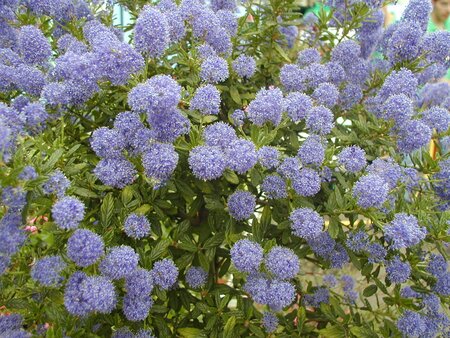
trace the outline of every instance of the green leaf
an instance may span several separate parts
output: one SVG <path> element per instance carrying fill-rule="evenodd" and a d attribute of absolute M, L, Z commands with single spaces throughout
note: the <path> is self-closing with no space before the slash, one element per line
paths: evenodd
<path fill-rule="evenodd" d="M 379 336 L 376 333 L 369 329 L 364 327 L 352 327 L 350 330 L 350 332 L 354 335 L 359 338 L 375 338 Z"/>
<path fill-rule="evenodd" d="M 283 59 L 289 63 L 291 63 L 291 61 L 287 54 L 286 53 L 278 43 L 274 43 L 275 49 Z"/>
<path fill-rule="evenodd" d="M 198 248 L 191 240 L 188 235 L 185 235 L 180 238 L 181 243 L 178 246 L 180 249 L 192 252 L 196 252 L 198 249 Z"/>
<path fill-rule="evenodd" d="M 201 267 L 206 271 L 209 271 L 209 264 L 210 266 L 208 259 L 204 253 L 200 251 L 200 252 L 197 253 Z"/>
<path fill-rule="evenodd" d="M 147 214 L 152 208 L 151 205 L 147 204 L 143 204 L 143 205 L 136 209 L 135 212 L 136 214 L 143 215 Z"/>
<path fill-rule="evenodd" d="M 90 190 L 89 190 L 85 188 L 79 187 L 75 187 L 74 191 L 74 195 L 75 194 L 79 196 L 90 198 L 98 198 L 99 196 Z"/>
<path fill-rule="evenodd" d="M 234 102 L 240 105 L 242 105 L 242 102 L 240 97 L 239 92 L 235 86 L 231 86 L 230 91 L 231 98 L 232 98 Z"/>
<path fill-rule="evenodd" d="M 49 170 L 54 168 L 55 165 L 61 157 L 63 155 L 64 151 L 63 149 L 57 149 L 50 157 L 49 159 L 41 168 L 43 172 L 49 171 Z"/>
<path fill-rule="evenodd" d="M 206 336 L 201 329 L 195 328 L 188 327 L 184 328 L 180 328 L 176 331 L 180 334 L 181 337 L 186 338 L 207 337 Z"/>
<path fill-rule="evenodd" d="M 235 172 L 229 169 L 226 169 L 223 175 L 228 182 L 234 184 L 239 184 L 239 178 Z"/>
<path fill-rule="evenodd" d="M 227 321 L 224 327 L 224 329 L 223 338 L 233 338 L 235 337 L 233 333 L 235 325 L 236 325 L 236 318 L 235 316 L 231 316 Z"/>
<path fill-rule="evenodd" d="M 271 224 L 271 209 L 269 205 L 265 205 L 261 216 L 261 220 L 260 221 L 262 225 L 266 228 Z"/>
<path fill-rule="evenodd" d="M 250 324 L 249 327 L 250 331 L 258 337 L 262 338 L 266 337 L 266 336 L 262 330 L 262 329 L 257 326 L 254 324 Z"/>
<path fill-rule="evenodd" d="M 113 216 L 114 212 L 114 198 L 112 194 L 113 193 L 108 193 L 103 200 L 100 210 L 100 221 L 104 228 L 108 227 L 111 223 L 111 220 Z"/>
<path fill-rule="evenodd" d="M 128 204 L 129 204 L 133 197 L 133 192 L 131 187 L 130 186 L 126 186 L 122 191 L 121 196 L 122 203 L 126 208 Z"/>
<path fill-rule="evenodd" d="M 301 334 L 303 329 L 303 326 L 306 320 L 306 311 L 304 307 L 305 306 L 301 306 L 298 310 L 297 314 L 298 322 L 297 329 L 299 334 Z"/>
<path fill-rule="evenodd" d="M 331 218 L 328 225 L 328 231 L 331 237 L 333 238 L 337 238 L 339 233 L 340 227 L 339 228 L 339 223 L 335 218 Z"/>
<path fill-rule="evenodd" d="M 319 332 L 323 337 L 330 338 L 342 338 L 346 337 L 345 331 L 344 328 L 338 325 L 333 325 L 335 326 L 330 326 L 323 329 L 319 330 Z"/>
<path fill-rule="evenodd" d="M 220 197 L 216 196 L 204 196 L 204 199 L 206 203 L 206 208 L 209 210 L 223 210 L 224 208 L 224 206 L 222 202 L 218 199 Z"/>
<path fill-rule="evenodd" d="M 337 205 L 338 205 L 340 209 L 343 209 L 344 207 L 344 201 L 342 195 L 338 186 L 335 187 L 335 192 Z"/>
<path fill-rule="evenodd" d="M 169 239 L 162 239 L 162 240 L 158 242 L 152 250 L 150 254 L 149 259 L 152 261 L 154 261 L 161 257 L 167 250 L 170 244 L 171 243 Z"/>
<path fill-rule="evenodd" d="M 49 248 L 53 246 L 54 242 L 54 234 L 51 232 L 43 232 L 39 234 L 41 240 L 45 242 Z"/>
<path fill-rule="evenodd" d="M 221 245 L 223 242 L 225 238 L 225 237 L 224 233 L 218 233 L 213 236 L 209 238 L 204 242 L 203 247 L 205 249 L 215 248 Z"/>
<path fill-rule="evenodd" d="M 378 288 L 376 285 L 370 285 L 364 289 L 363 294 L 365 297 L 369 297 L 373 295 L 377 292 Z"/>

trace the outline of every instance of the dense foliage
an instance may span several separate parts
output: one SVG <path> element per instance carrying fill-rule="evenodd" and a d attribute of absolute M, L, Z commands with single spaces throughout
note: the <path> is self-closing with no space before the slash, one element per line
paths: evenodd
<path fill-rule="evenodd" d="M 431 337 L 450 334 L 449 304 L 450 273 L 447 269 L 450 212 L 450 160 L 445 152 L 450 124 L 450 85 L 437 82 L 450 65 L 450 32 L 425 33 L 431 5 L 428 0 L 411 0 L 401 20 L 385 30 L 381 1 L 368 0 L 350 1 L 332 0 L 317 14 L 300 15 L 291 0 L 246 1 L 238 6 L 234 0 L 116 1 L 130 12 L 132 21 L 124 27 L 112 26 L 113 4 L 100 1 L 68 0 L 0 0 L 0 177 L 2 205 L 0 211 L 0 337 L 44 336 L 49 337 L 364 337 Z"/>

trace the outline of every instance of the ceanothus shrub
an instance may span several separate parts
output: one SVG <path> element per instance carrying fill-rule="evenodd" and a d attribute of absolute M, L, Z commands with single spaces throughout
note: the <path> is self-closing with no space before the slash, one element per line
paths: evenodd
<path fill-rule="evenodd" d="M 436 337 L 450 334 L 450 321 L 445 310 L 449 306 L 450 280 L 447 259 L 450 217 L 450 163 L 448 157 L 450 90 L 448 83 L 438 82 L 449 66 L 449 32 L 425 32 L 432 6 L 430 0 L 411 0 L 400 21 L 385 29 L 380 1 L 326 1 L 326 10 L 301 16 L 291 0 L 254 1 L 216 0 L 132 0 L 110 1 L 86 0 L 20 1 L 8 0 L 0 2 L 0 337 L 374 337 Z M 128 11 L 132 19 L 123 26 L 112 25 L 119 6 Z"/>

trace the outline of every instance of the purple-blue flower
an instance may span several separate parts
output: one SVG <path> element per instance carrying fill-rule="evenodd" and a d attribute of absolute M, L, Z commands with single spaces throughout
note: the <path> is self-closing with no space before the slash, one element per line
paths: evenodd
<path fill-rule="evenodd" d="M 397 94 L 403 94 L 410 98 L 414 98 L 417 90 L 418 83 L 417 79 L 412 71 L 408 69 L 403 68 L 398 71 L 392 71 L 386 78 L 384 82 L 377 95 L 379 102 L 384 102 L 392 95 Z"/>
<path fill-rule="evenodd" d="M 339 97 L 339 91 L 335 85 L 331 83 L 326 82 L 318 85 L 318 86 L 314 91 L 312 94 L 312 98 L 315 100 L 317 105 L 323 105 L 323 106 L 331 108 L 337 104 Z"/>
<path fill-rule="evenodd" d="M 160 143 L 152 143 L 144 153 L 142 156 L 142 164 L 144 168 L 146 176 L 162 182 L 168 180 L 176 168 L 178 162 L 179 156 L 172 144 Z"/>
<path fill-rule="evenodd" d="M 265 312 L 263 316 L 262 323 L 264 328 L 267 333 L 271 333 L 275 332 L 278 326 L 279 322 L 277 317 L 275 313 L 271 312 Z"/>
<path fill-rule="evenodd" d="M 427 231 L 425 228 L 420 226 L 416 217 L 405 213 L 396 213 L 391 223 L 384 227 L 384 234 L 387 240 L 391 243 L 389 248 L 396 249 L 405 248 L 413 246 L 421 242 L 425 238 Z"/>
<path fill-rule="evenodd" d="M 337 286 L 338 282 L 335 276 L 331 274 L 328 274 L 323 277 L 323 283 L 327 286 L 332 288 Z"/>
<path fill-rule="evenodd" d="M 186 282 L 189 286 L 190 287 L 196 289 L 205 286 L 207 281 L 208 275 L 208 274 L 203 268 L 199 267 L 191 266 L 187 271 L 185 277 Z"/>
<path fill-rule="evenodd" d="M 318 50 L 314 48 L 308 48 L 303 50 L 298 53 L 297 62 L 297 64 L 301 67 L 305 67 L 313 63 L 320 63 L 321 59 L 321 56 Z"/>
<path fill-rule="evenodd" d="M 154 287 L 152 275 L 150 271 L 142 268 L 138 268 L 125 277 L 125 289 L 129 295 L 132 295 L 137 297 L 142 296 L 146 296 L 150 295 Z"/>
<path fill-rule="evenodd" d="M 236 133 L 233 127 L 227 123 L 222 122 L 220 121 L 207 126 L 203 132 L 203 138 L 206 144 L 206 145 L 219 147 L 223 149 L 227 148 L 231 142 L 238 138 L 237 137 Z"/>
<path fill-rule="evenodd" d="M 281 121 L 282 114 L 283 110 L 283 96 L 281 90 L 278 88 L 271 89 L 261 89 L 256 95 L 255 99 L 251 101 L 247 109 L 247 115 L 250 121 L 259 126 L 262 126 L 266 122 L 271 122 L 275 125 L 278 125 Z"/>
<path fill-rule="evenodd" d="M 22 187 L 17 187 L 5 186 L 2 191 L 1 198 L 3 205 L 9 208 L 9 210 L 14 211 L 18 211 L 22 209 L 23 209 L 27 202 L 26 195 L 27 194 L 23 189 Z"/>
<path fill-rule="evenodd" d="M 406 22 L 419 24 L 419 26 L 422 32 L 426 30 L 429 20 L 432 9 L 431 1 L 425 0 L 411 0 L 406 7 L 401 17 L 401 21 Z"/>
<path fill-rule="evenodd" d="M 46 126 L 46 123 L 50 116 L 45 109 L 45 107 L 40 103 L 30 103 L 24 107 L 21 112 L 21 116 L 22 116 L 25 122 L 25 126 L 30 134 L 34 135 L 44 130 Z"/>
<path fill-rule="evenodd" d="M 250 273 L 258 271 L 259 268 L 263 260 L 263 250 L 261 246 L 257 243 L 247 239 L 242 239 L 234 244 L 230 251 L 231 259 L 234 265 L 239 271 L 244 272 Z"/>
<path fill-rule="evenodd" d="M 425 322 L 420 314 L 416 312 L 409 310 L 405 310 L 402 316 L 398 319 L 397 324 L 398 329 L 404 336 L 409 337 L 421 337 L 427 328 Z"/>
<path fill-rule="evenodd" d="M 73 229 L 77 228 L 83 219 L 85 214 L 85 206 L 79 199 L 74 197 L 67 196 L 60 199 L 53 205 L 52 210 L 52 216 L 56 224 L 61 228 L 66 230 Z"/>
<path fill-rule="evenodd" d="M 285 181 L 280 176 L 276 175 L 269 175 L 264 178 L 261 184 L 261 191 L 265 193 L 269 199 L 275 199 L 286 198 L 287 196 L 287 186 Z"/>
<path fill-rule="evenodd" d="M 138 296 L 127 294 L 123 297 L 123 304 L 122 309 L 125 316 L 128 320 L 133 321 L 142 321 L 148 317 L 150 309 L 153 304 L 153 300 L 149 295 L 143 296 L 144 295 Z"/>
<path fill-rule="evenodd" d="M 280 81 L 284 88 L 289 92 L 302 91 L 306 89 L 306 75 L 305 71 L 301 69 L 298 65 L 292 64 L 286 64 L 281 68 L 280 73 Z"/>
<path fill-rule="evenodd" d="M 134 42 L 137 50 L 142 53 L 154 58 L 162 56 L 169 44 L 170 40 L 170 34 L 169 25 L 165 15 L 153 6 L 145 5 L 136 21 L 134 32 Z"/>
<path fill-rule="evenodd" d="M 321 303 L 328 304 L 329 304 L 330 293 L 328 289 L 324 287 L 320 287 L 316 289 L 312 295 L 304 295 L 303 301 L 305 305 L 311 306 L 314 307 L 320 307 Z"/>
<path fill-rule="evenodd" d="M 256 70 L 256 62 L 254 58 L 250 56 L 247 56 L 243 54 L 240 54 L 232 63 L 232 67 L 235 72 L 241 77 L 244 78 L 248 78 L 252 77 Z"/>
<path fill-rule="evenodd" d="M 338 86 L 339 85 L 346 80 L 346 74 L 344 68 L 337 62 L 329 62 L 325 64 L 329 74 L 329 81 L 334 84 Z"/>
<path fill-rule="evenodd" d="M 446 272 L 438 277 L 436 282 L 432 290 L 443 296 L 449 296 L 450 294 L 450 273 Z"/>
<path fill-rule="evenodd" d="M 311 239 L 316 237 L 322 232 L 324 224 L 324 219 L 315 211 L 309 208 L 300 208 L 292 211 L 289 217 L 291 224 L 291 228 L 294 235 L 306 239 Z"/>
<path fill-rule="evenodd" d="M 150 223 L 145 216 L 140 216 L 132 212 L 126 219 L 124 223 L 124 229 L 126 234 L 130 237 L 136 239 L 140 239 L 145 237 L 150 234 Z"/>
<path fill-rule="evenodd" d="M 45 194 L 50 194 L 55 193 L 59 197 L 63 197 L 66 191 L 70 185 L 70 182 L 60 169 L 57 169 L 52 173 L 48 179 L 43 185 L 43 190 Z"/>
<path fill-rule="evenodd" d="M 125 149 L 126 143 L 124 136 L 116 129 L 110 129 L 106 127 L 100 127 L 93 132 L 90 141 L 91 147 L 98 156 L 104 158 L 120 158 L 122 155 L 122 151 Z"/>
<path fill-rule="evenodd" d="M 344 69 L 349 69 L 353 64 L 354 66 L 355 60 L 359 60 L 361 52 L 360 47 L 354 40 L 349 39 L 341 42 L 334 47 L 331 54 L 331 61 L 339 63 Z"/>
<path fill-rule="evenodd" d="M 313 196 L 319 192 L 321 188 L 321 180 L 318 172 L 310 168 L 303 168 L 297 173 L 292 177 L 291 182 L 292 187 L 298 195 L 307 197 L 309 196 Z"/>
<path fill-rule="evenodd" d="M 137 172 L 133 164 L 124 158 L 107 158 L 109 159 L 104 159 L 99 162 L 93 171 L 96 177 L 98 177 L 103 184 L 111 186 L 117 188 L 123 188 L 133 182 L 135 178 Z"/>
<path fill-rule="evenodd" d="M 67 267 L 66 263 L 62 260 L 61 256 L 47 256 L 37 261 L 33 266 L 30 273 L 32 278 L 36 281 L 46 286 L 57 286 L 64 279 L 61 275 L 61 272 Z"/>
<path fill-rule="evenodd" d="M 346 242 L 347 247 L 351 249 L 353 251 L 357 253 L 364 251 L 368 248 L 369 244 L 368 237 L 367 233 L 363 230 L 360 230 L 356 232 L 349 232 L 348 235 Z"/>
<path fill-rule="evenodd" d="M 399 151 L 403 153 L 409 153 L 422 147 L 428 144 L 432 136 L 432 130 L 423 121 L 419 120 L 410 120 L 402 124 L 398 133 L 398 138 L 397 143 Z"/>
<path fill-rule="evenodd" d="M 229 75 L 228 64 L 226 60 L 220 57 L 216 56 L 212 56 L 205 59 L 201 65 L 200 74 L 200 78 L 204 81 L 208 83 L 213 83 L 213 84 L 225 81 Z"/>
<path fill-rule="evenodd" d="M 398 256 L 391 260 L 387 262 L 386 267 L 387 278 L 393 283 L 403 283 L 407 281 L 410 276 L 411 272 L 411 267 L 409 263 L 407 262 L 402 262 Z"/>
<path fill-rule="evenodd" d="M 389 157 L 385 158 L 377 158 L 367 167 L 366 171 L 371 174 L 375 174 L 379 176 L 386 181 L 390 189 L 394 189 L 399 181 L 403 176 L 402 169 L 399 164 L 397 164 L 392 158 Z"/>
<path fill-rule="evenodd" d="M 268 146 L 264 146 L 259 149 L 257 153 L 258 155 L 258 161 L 261 165 L 262 166 L 268 169 L 272 169 L 276 168 L 279 164 L 279 160 L 280 154 L 278 150 L 274 147 Z"/>
<path fill-rule="evenodd" d="M 256 206 L 256 198 L 254 195 L 247 191 L 238 190 L 233 193 L 228 199 L 228 210 L 231 216 L 236 220 L 241 221 L 249 219 L 253 213 Z"/>
<path fill-rule="evenodd" d="M 179 271 L 172 259 L 167 258 L 154 263 L 153 268 L 151 272 L 154 284 L 160 286 L 162 289 L 167 290 L 176 283 L 178 276 Z"/>
<path fill-rule="evenodd" d="M 432 254 L 426 270 L 430 273 L 436 277 L 438 277 L 446 273 L 447 272 L 448 264 L 445 258 L 441 255 Z"/>
<path fill-rule="evenodd" d="M 316 135 L 310 135 L 303 143 L 300 147 L 297 154 L 301 161 L 305 165 L 313 165 L 320 166 L 323 162 L 325 158 L 325 148 L 323 143 L 320 137 Z"/>
<path fill-rule="evenodd" d="M 342 149 L 338 156 L 338 162 L 343 165 L 346 170 L 352 173 L 360 172 L 367 164 L 365 151 L 361 148 L 357 146 L 349 146 Z"/>
<path fill-rule="evenodd" d="M 122 245 L 110 248 L 109 251 L 105 257 L 100 263 L 99 268 L 102 274 L 111 279 L 120 279 L 128 276 L 132 274 L 136 269 L 138 265 L 139 259 L 139 255 L 130 246 Z"/>
<path fill-rule="evenodd" d="M 352 193 L 357 200 L 358 205 L 364 208 L 368 208 L 373 207 L 380 208 L 387 199 L 389 191 L 389 187 L 387 183 L 379 176 L 375 174 L 368 174 L 370 175 L 363 176 L 356 182 L 353 188 Z"/>
<path fill-rule="evenodd" d="M 397 124 L 401 124 L 405 122 L 410 119 L 413 115 L 413 101 L 409 97 L 404 94 L 399 94 L 397 95 L 391 95 L 384 104 L 383 110 L 385 111 L 383 118 L 390 120 L 390 119 L 394 120 Z"/>
<path fill-rule="evenodd" d="M 21 27 L 19 35 L 18 46 L 20 53 L 25 62 L 32 64 L 39 64 L 44 62 L 48 60 L 52 52 L 50 44 L 46 37 L 43 34 L 41 30 L 31 25 Z"/>
<path fill-rule="evenodd" d="M 435 129 L 439 134 L 448 130 L 450 125 L 450 114 L 448 110 L 444 108 L 434 106 L 426 110 L 422 113 L 423 117 L 422 121 L 430 127 Z"/>
<path fill-rule="evenodd" d="M 219 147 L 205 146 L 197 146 L 190 151 L 188 160 L 190 169 L 191 169 L 195 177 L 202 180 L 212 180 L 221 177 L 227 165 L 227 161 L 225 156 L 223 152 Z"/>
<path fill-rule="evenodd" d="M 277 278 L 283 280 L 290 279 L 294 278 L 298 273 L 300 269 L 300 264 L 298 256 L 294 253 L 291 249 L 279 246 L 274 246 L 269 252 L 266 256 L 264 263 L 268 271 L 273 274 Z"/>
<path fill-rule="evenodd" d="M 297 92 L 292 92 L 285 97 L 283 102 L 284 110 L 287 111 L 288 115 L 292 120 L 292 121 L 297 122 L 301 120 L 306 118 L 312 108 L 312 99 L 307 95 L 303 93 Z"/>
<path fill-rule="evenodd" d="M 240 109 L 236 109 L 231 115 L 230 117 L 232 121 L 233 125 L 238 126 L 238 127 L 243 125 L 244 124 L 244 120 L 246 117 L 246 115 L 244 111 Z"/>
<path fill-rule="evenodd" d="M 294 285 L 286 281 L 282 281 L 274 279 L 270 281 L 269 287 L 266 292 L 266 303 L 271 309 L 275 311 L 279 311 L 288 306 L 294 301 L 296 293 Z"/>
<path fill-rule="evenodd" d="M 240 174 L 244 174 L 249 170 L 256 164 L 258 160 L 256 148 L 252 141 L 247 140 L 239 138 L 232 142 L 226 150 L 226 155 L 227 159 L 228 167 L 233 170 Z"/>
<path fill-rule="evenodd" d="M 322 135 L 329 134 L 334 126 L 334 116 L 331 110 L 323 106 L 318 106 L 311 109 L 310 113 L 306 117 L 306 125 L 311 131 Z"/>
<path fill-rule="evenodd" d="M 339 98 L 339 102 L 340 106 L 344 109 L 350 109 L 360 101 L 363 97 L 363 93 L 360 85 L 353 83 L 347 83 L 343 89 L 341 90 Z"/>
<path fill-rule="evenodd" d="M 87 229 L 77 229 L 72 235 L 69 239 L 67 243 L 67 256 L 77 265 L 81 267 L 86 267 L 91 265 L 97 262 L 104 253 L 104 243 L 102 237 L 95 233 Z"/>
<path fill-rule="evenodd" d="M 190 110 L 198 110 L 204 115 L 210 115 L 208 114 L 216 115 L 219 113 L 221 100 L 219 90 L 213 85 L 209 84 L 198 88 L 195 92 L 193 97 L 190 103 Z"/>
<path fill-rule="evenodd" d="M 173 79 L 167 75 L 155 75 L 143 83 L 139 84 L 130 91 L 128 95 L 128 103 L 132 109 L 137 112 L 145 112 L 149 113 L 151 112 L 172 111 L 178 104 L 181 98 L 181 86 Z"/>

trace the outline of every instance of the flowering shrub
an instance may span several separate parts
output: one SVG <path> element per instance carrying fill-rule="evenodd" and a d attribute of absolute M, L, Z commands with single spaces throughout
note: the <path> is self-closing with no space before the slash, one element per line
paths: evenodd
<path fill-rule="evenodd" d="M 450 276 L 447 265 L 450 211 L 450 163 L 444 147 L 430 155 L 427 146 L 448 143 L 450 120 L 450 85 L 436 82 L 450 65 L 450 38 L 448 32 L 425 33 L 432 4 L 427 0 L 411 0 L 401 20 L 384 30 L 381 1 L 327 1 L 328 9 L 303 17 L 295 11 L 293 0 L 244 1 L 238 6 L 234 0 L 202 0 L 116 1 L 129 11 L 133 20 L 123 28 L 112 26 L 112 6 L 101 1 L 67 0 L 0 0 L 0 217 L 0 337 L 248 337 L 395 337 L 431 337 L 450 334 L 449 304 Z"/>

